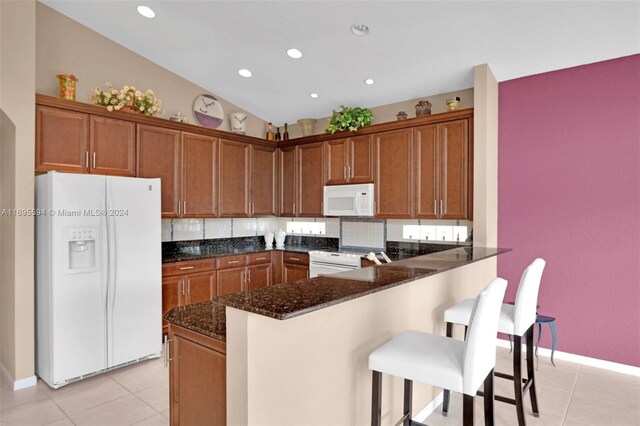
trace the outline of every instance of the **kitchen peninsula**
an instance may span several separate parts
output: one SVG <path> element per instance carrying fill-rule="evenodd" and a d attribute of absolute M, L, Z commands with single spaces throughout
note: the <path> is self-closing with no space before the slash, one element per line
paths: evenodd
<path fill-rule="evenodd" d="M 443 309 L 463 298 L 473 297 L 492 277 L 482 263 L 510 250 L 475 247 L 453 249 L 388 264 L 258 289 L 216 298 L 212 301 L 173 309 L 164 316 L 170 324 L 170 349 L 167 354 L 171 369 L 171 424 L 205 423 L 210 424 L 367 424 L 369 419 L 371 382 L 366 358 L 372 350 L 403 330 L 416 329 L 444 334 Z M 383 418 L 395 418 L 401 410 L 401 380 L 387 379 L 384 383 Z M 420 410 L 437 394 L 431 387 L 416 385 L 414 392 L 415 409 Z"/>

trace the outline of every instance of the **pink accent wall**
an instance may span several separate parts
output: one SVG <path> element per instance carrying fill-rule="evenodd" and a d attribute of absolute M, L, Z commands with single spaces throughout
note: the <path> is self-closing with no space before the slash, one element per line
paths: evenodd
<path fill-rule="evenodd" d="M 514 300 L 521 273 L 532 260 L 540 256 L 547 261 L 539 296 L 540 313 L 556 317 L 559 337 L 557 350 L 640 367 L 640 54 L 499 83 L 499 169 L 498 246 L 513 248 L 512 253 L 498 257 L 498 274 L 510 281 L 505 299 Z M 551 348 L 549 329 L 544 326 L 541 346 Z"/>

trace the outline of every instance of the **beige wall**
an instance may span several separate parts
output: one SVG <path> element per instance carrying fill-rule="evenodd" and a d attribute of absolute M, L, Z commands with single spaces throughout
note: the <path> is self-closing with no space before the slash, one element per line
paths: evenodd
<path fill-rule="evenodd" d="M 376 124 L 393 121 L 396 121 L 396 114 L 401 111 L 405 111 L 410 119 L 415 117 L 415 106 L 418 101 L 423 100 L 428 100 L 432 105 L 432 114 L 447 112 L 445 101 L 448 97 L 457 96 L 461 98 L 459 109 L 474 107 L 474 88 L 469 88 L 456 91 L 423 97 L 416 99 L 374 107 L 371 108 L 374 118 L 371 124 Z M 328 123 L 330 116 L 318 118 L 315 128 L 315 134 L 322 134 Z M 301 133 L 298 125 L 290 122 L 289 131 L 291 138 L 300 137 Z"/>
<path fill-rule="evenodd" d="M 281 321 L 227 307 L 227 358 L 232 361 L 227 364 L 228 402 L 227 424 L 237 425 L 370 425 L 371 401 L 371 372 L 368 367 L 368 355 L 378 347 L 404 331 L 412 329 L 444 335 L 443 313 L 447 307 L 466 297 L 474 297 L 495 275 L 495 261 L 488 259 L 305 315 L 288 320 Z M 402 415 L 402 379 L 383 376 L 382 424 L 393 425 Z M 441 390 L 417 383 L 414 387 L 413 411 L 415 415 L 430 402 Z M 462 328 L 456 330 L 458 339 L 462 337 Z"/>
<path fill-rule="evenodd" d="M 88 103 L 94 87 L 106 88 L 105 83 L 109 82 L 118 89 L 125 85 L 132 85 L 141 90 L 151 88 L 161 100 L 165 113 L 162 117 L 166 118 L 179 111 L 186 115 L 192 124 L 197 124 L 192 113 L 193 102 L 197 95 L 209 92 L 204 89 L 182 78 L 52 9 L 38 2 L 36 10 L 37 24 L 37 48 L 36 53 L 37 63 L 36 86 L 37 92 L 57 96 L 57 81 L 56 74 L 75 74 L 79 79 L 77 90 L 77 101 Z M 248 113 L 247 135 L 264 137 L 266 126 L 265 122 L 252 114 Z M 247 112 L 217 96 L 222 104 L 226 117 L 219 130 L 230 131 L 228 116 L 234 112 Z"/>
<path fill-rule="evenodd" d="M 8 1 L 2 0 L 0 4 L 0 160 L 0 209 L 30 209 L 34 207 L 35 62 L 35 0 Z M 0 216 L 0 363 L 5 371 L 18 381 L 34 375 L 34 222 L 32 217 Z"/>
<path fill-rule="evenodd" d="M 487 64 L 476 66 L 474 77 L 475 92 L 476 98 L 474 109 L 474 244 L 481 246 L 497 247 L 498 175 L 498 83 L 490 68 Z"/>

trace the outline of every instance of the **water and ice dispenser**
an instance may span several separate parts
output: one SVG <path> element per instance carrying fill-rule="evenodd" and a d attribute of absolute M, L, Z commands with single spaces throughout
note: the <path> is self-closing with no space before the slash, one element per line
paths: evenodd
<path fill-rule="evenodd" d="M 68 266 L 69 272 L 75 273 L 88 272 L 96 269 L 96 240 L 98 233 L 98 228 L 72 228 L 68 230 Z"/>

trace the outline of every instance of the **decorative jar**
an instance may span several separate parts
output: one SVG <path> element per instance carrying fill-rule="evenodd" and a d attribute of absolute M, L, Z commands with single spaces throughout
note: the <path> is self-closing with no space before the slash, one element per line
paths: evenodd
<path fill-rule="evenodd" d="M 63 99 L 76 101 L 76 85 L 77 81 L 79 81 L 75 75 L 58 74 L 57 77 L 59 80 L 59 97 Z"/>
<path fill-rule="evenodd" d="M 310 136 L 314 134 L 315 125 L 317 121 L 317 119 L 309 118 L 305 118 L 303 119 L 297 120 L 298 125 L 299 124 L 302 135 L 303 136 Z"/>
<path fill-rule="evenodd" d="M 418 117 L 431 114 L 431 110 L 432 104 L 427 100 L 422 100 L 417 103 L 415 107 L 416 111 L 416 117 Z"/>

